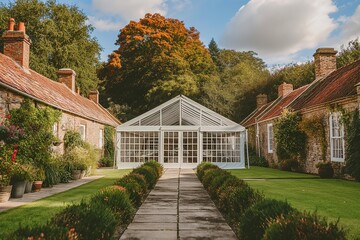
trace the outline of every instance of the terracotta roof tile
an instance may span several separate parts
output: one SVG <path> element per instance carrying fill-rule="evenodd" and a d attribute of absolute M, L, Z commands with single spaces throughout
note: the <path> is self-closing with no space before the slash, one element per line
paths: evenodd
<path fill-rule="evenodd" d="M 264 121 L 281 115 L 282 111 L 286 108 L 299 96 L 310 86 L 308 85 L 306 85 L 296 89 L 287 95 L 279 99 L 278 99 L 277 103 L 272 106 L 271 107 L 271 108 L 263 112 L 265 113 L 256 120 L 258 121 Z"/>
<path fill-rule="evenodd" d="M 32 70 L 25 70 L 12 59 L 0 53 L 0 83 L 7 87 L 12 88 L 22 93 L 47 104 L 62 110 L 106 125 L 117 126 L 120 122 L 102 107 L 90 100 L 78 94 L 73 92 L 64 84 L 51 80 L 40 74 Z"/>
<path fill-rule="evenodd" d="M 298 110 L 333 101 L 334 100 L 339 99 L 350 96 L 355 95 L 356 93 L 355 85 L 360 82 L 360 59 L 356 61 L 333 72 L 324 78 L 317 81 L 303 94 L 296 100 L 292 106 L 293 109 Z"/>

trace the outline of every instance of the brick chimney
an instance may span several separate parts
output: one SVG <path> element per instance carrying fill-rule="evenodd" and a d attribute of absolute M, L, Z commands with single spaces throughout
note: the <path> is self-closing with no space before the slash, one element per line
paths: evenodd
<path fill-rule="evenodd" d="M 336 57 L 337 51 L 332 48 L 320 48 L 318 49 L 317 49 L 314 55 L 315 65 L 315 78 L 317 79 L 323 77 L 336 70 Z"/>
<path fill-rule="evenodd" d="M 287 95 L 293 91 L 293 86 L 292 84 L 288 84 L 284 82 L 284 84 L 283 82 L 280 86 L 279 84 L 278 91 L 278 97 L 286 96 Z"/>
<path fill-rule="evenodd" d="M 65 84 L 71 91 L 75 93 L 75 79 L 76 73 L 72 69 L 66 68 L 62 68 L 57 71 L 58 77 L 58 81 Z"/>
<path fill-rule="evenodd" d="M 256 96 L 256 103 L 257 109 L 258 109 L 267 104 L 268 99 L 266 94 L 260 94 Z"/>
<path fill-rule="evenodd" d="M 90 91 L 88 98 L 97 104 L 99 103 L 99 94 L 98 90 L 92 90 L 94 91 Z"/>
<path fill-rule="evenodd" d="M 8 28 L 2 35 L 1 39 L 4 44 L 4 54 L 12 58 L 25 69 L 29 69 L 30 48 L 31 42 L 30 38 L 25 32 L 25 25 L 22 21 L 18 25 L 17 30 L 15 30 L 15 20 L 12 18 L 10 18 Z"/>

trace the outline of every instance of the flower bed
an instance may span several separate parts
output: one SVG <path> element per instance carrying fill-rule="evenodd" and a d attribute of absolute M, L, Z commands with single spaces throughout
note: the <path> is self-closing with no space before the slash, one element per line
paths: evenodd
<path fill-rule="evenodd" d="M 197 168 L 197 175 L 219 210 L 237 235 L 239 239 L 307 239 L 337 239 L 339 240 L 346 239 L 346 232 L 338 226 L 338 222 L 332 223 L 328 223 L 326 219 L 320 217 L 315 213 L 300 212 L 292 207 L 287 202 L 270 199 L 265 199 L 261 193 L 252 189 L 247 183 L 214 165 L 209 163 L 202 163 Z"/>
<path fill-rule="evenodd" d="M 59 239 L 59 235 L 63 239 L 110 239 L 115 236 L 118 239 L 127 226 L 131 221 L 137 209 L 160 177 L 162 173 L 162 166 L 156 162 L 152 161 L 144 164 L 127 175 L 115 182 L 113 186 L 106 187 L 100 190 L 89 199 L 85 199 L 79 204 L 70 205 L 53 217 L 45 226 L 21 227 L 9 236 L 9 239 Z M 147 177 L 140 173 L 138 173 L 146 170 Z M 146 181 L 151 179 L 151 185 Z"/>

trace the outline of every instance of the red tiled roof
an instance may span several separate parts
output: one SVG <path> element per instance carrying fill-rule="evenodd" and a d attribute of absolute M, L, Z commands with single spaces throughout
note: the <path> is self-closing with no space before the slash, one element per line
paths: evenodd
<path fill-rule="evenodd" d="M 309 87 L 309 84 L 296 89 L 287 95 L 279 99 L 277 103 L 270 107 L 272 108 L 268 109 L 266 110 L 268 111 L 264 111 L 264 115 L 260 116 L 258 120 L 257 118 L 257 121 L 263 121 L 269 119 L 271 119 L 280 115 L 281 115 L 282 111 L 286 108 L 300 95 Z"/>
<path fill-rule="evenodd" d="M 273 101 L 264 105 L 258 109 L 256 109 L 246 118 L 241 122 L 241 126 L 242 125 L 246 127 L 250 126 L 256 123 L 256 118 L 268 108 L 273 102 Z"/>
<path fill-rule="evenodd" d="M 32 70 L 25 70 L 12 59 L 0 53 L 0 83 L 6 87 L 14 89 L 25 95 L 28 95 L 37 100 L 62 110 L 106 125 L 117 126 L 120 122 L 106 110 L 98 104 L 78 94 L 73 92 L 64 84 L 51 80 L 40 74 Z"/>
<path fill-rule="evenodd" d="M 296 110 L 302 109 L 329 102 L 349 96 L 356 95 L 355 85 L 360 82 L 360 59 L 356 61 L 333 72 L 323 79 L 321 79 L 313 84 L 313 85 L 292 104 L 292 108 Z"/>

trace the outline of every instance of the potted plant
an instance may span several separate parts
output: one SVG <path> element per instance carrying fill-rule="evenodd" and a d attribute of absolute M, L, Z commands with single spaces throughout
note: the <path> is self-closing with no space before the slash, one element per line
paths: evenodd
<path fill-rule="evenodd" d="M 12 185 L 10 185 L 12 169 L 12 163 L 3 159 L 0 157 L 1 164 L 0 165 L 0 203 L 8 201 L 10 197 L 12 188 Z"/>
<path fill-rule="evenodd" d="M 43 168 L 37 168 L 35 172 L 34 181 L 34 188 L 35 192 L 39 192 L 41 190 L 43 182 L 45 179 L 45 172 Z"/>
<path fill-rule="evenodd" d="M 11 180 L 12 186 L 13 184 L 11 195 L 12 198 L 22 198 L 25 191 L 26 181 L 29 177 L 29 175 L 27 171 L 23 168 L 23 166 L 18 163 L 14 163 L 13 171 L 12 173 Z"/>
<path fill-rule="evenodd" d="M 26 163 L 28 164 L 23 164 L 23 168 L 28 172 L 28 178 L 26 180 L 25 193 L 30 193 L 32 190 L 34 179 L 36 175 L 36 168 L 30 163 Z"/>
<path fill-rule="evenodd" d="M 334 172 L 333 168 L 331 164 L 331 162 L 327 161 L 323 161 L 316 164 L 316 166 L 318 169 L 318 173 L 321 179 L 322 178 L 332 178 L 334 174 Z"/>

